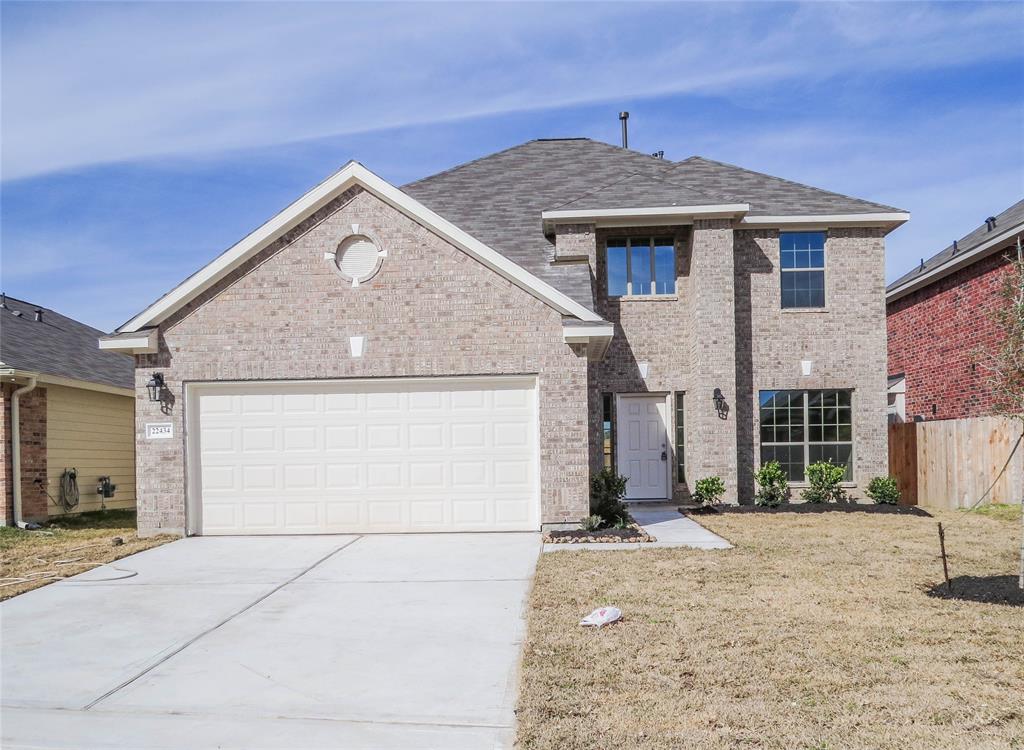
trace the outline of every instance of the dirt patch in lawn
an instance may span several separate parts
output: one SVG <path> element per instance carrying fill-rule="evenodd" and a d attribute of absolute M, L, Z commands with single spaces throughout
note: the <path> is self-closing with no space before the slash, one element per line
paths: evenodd
<path fill-rule="evenodd" d="M 69 516 L 55 520 L 38 530 L 25 530 L 0 526 L 0 601 L 24 592 L 83 572 L 92 568 L 174 540 L 175 536 L 138 537 L 134 511 L 106 511 Z"/>
<path fill-rule="evenodd" d="M 859 513 L 873 515 L 881 514 L 932 517 L 931 513 L 921 507 L 884 504 L 852 503 L 814 503 L 796 502 L 782 504 L 776 507 L 752 505 L 722 505 L 687 508 L 682 509 L 685 514 L 699 516 L 725 514 L 781 514 L 785 513 L 803 514 Z"/>
<path fill-rule="evenodd" d="M 1003 593 L 1018 564 L 1020 522 L 950 511 L 933 511 L 935 518 L 879 513 L 730 513 L 702 517 L 700 523 L 737 544 L 736 549 L 716 551 L 678 549 L 590 552 L 541 556 L 532 592 L 521 682 L 518 739 L 521 748 L 807 748 L 890 748 L 894 750 L 1024 748 L 1024 641 L 1021 637 L 1021 608 L 997 599 L 977 600 L 977 586 L 995 585 Z M 943 579 L 937 544 L 936 519 L 945 524 L 955 596 L 943 599 L 933 592 Z M 614 627 L 595 630 L 578 627 L 581 617 L 602 604 L 621 607 L 625 619 Z"/>

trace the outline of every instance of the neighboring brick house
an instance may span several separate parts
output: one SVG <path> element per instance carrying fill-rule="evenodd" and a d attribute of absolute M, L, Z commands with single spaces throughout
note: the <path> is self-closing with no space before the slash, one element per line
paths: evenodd
<path fill-rule="evenodd" d="M 588 478 L 608 464 L 628 476 L 630 500 L 683 500 L 694 478 L 716 474 L 726 481 L 729 502 L 751 501 L 754 469 L 761 460 L 779 459 L 799 485 L 807 462 L 826 457 L 847 465 L 852 492 L 887 470 L 884 308 L 884 236 L 909 218 L 903 211 L 696 157 L 676 163 L 586 139 L 531 141 L 397 189 L 353 161 L 102 341 L 101 347 L 136 354 L 139 531 L 210 534 L 529 529 L 576 522 L 588 513 Z"/>
<path fill-rule="evenodd" d="M 1003 302 L 1000 293 L 1010 266 L 1010 256 L 1015 257 L 1017 240 L 1024 235 L 1024 199 L 994 217 L 897 280 L 887 288 L 888 370 L 892 392 L 894 421 L 967 418 L 993 414 L 994 398 L 984 361 L 985 353 L 995 351 L 1002 339 L 991 313 Z"/>
<path fill-rule="evenodd" d="M 39 522 L 63 513 L 135 507 L 134 380 L 132 358 L 120 354 L 98 350 L 95 339 L 103 333 L 44 307 L 2 295 L 0 299 L 0 461 L 0 494 L 3 498 L 0 523 Z M 61 483 L 65 470 L 76 470 L 77 499 L 68 481 L 62 496 Z M 103 476 L 116 488 L 111 495 L 96 492 Z M 18 412 L 17 426 L 11 419 Z"/>

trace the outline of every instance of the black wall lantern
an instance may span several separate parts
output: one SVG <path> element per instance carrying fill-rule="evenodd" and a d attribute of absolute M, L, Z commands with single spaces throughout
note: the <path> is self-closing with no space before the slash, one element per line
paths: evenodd
<path fill-rule="evenodd" d="M 713 401 L 718 415 L 720 419 L 727 419 L 729 408 L 721 389 L 716 387 L 713 392 Z"/>
<path fill-rule="evenodd" d="M 152 402 L 162 402 L 163 398 L 164 380 L 162 373 L 156 372 L 153 375 L 146 385 L 149 393 L 149 400 Z"/>

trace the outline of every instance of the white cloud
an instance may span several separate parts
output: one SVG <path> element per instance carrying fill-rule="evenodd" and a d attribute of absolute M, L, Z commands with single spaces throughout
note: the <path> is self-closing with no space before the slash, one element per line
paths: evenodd
<path fill-rule="evenodd" d="M 743 5 L 531 4 L 172 4 L 3 5 L 3 178 L 13 179 L 99 163 L 256 147 L 414 124 L 682 92 L 703 92 L 735 97 L 760 96 L 773 81 L 811 82 L 853 72 L 864 75 L 936 67 L 998 57 L 1018 41 L 1020 9 L 1011 5 L 943 6 L 880 4 Z"/>

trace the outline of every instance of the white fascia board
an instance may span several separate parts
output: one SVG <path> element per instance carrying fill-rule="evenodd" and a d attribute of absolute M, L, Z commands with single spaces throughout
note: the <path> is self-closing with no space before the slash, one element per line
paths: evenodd
<path fill-rule="evenodd" d="M 910 219 L 910 214 L 906 212 L 881 212 L 877 213 L 802 215 L 761 216 L 746 216 L 739 221 L 742 226 L 755 226 L 772 227 L 785 226 L 789 227 L 797 225 L 802 226 L 827 228 L 831 226 L 867 226 L 890 225 L 894 228 Z"/>
<path fill-rule="evenodd" d="M 134 332 L 144 327 L 157 325 L 175 311 L 312 214 L 355 185 L 359 185 L 435 233 L 441 236 L 529 293 L 547 303 L 563 314 L 586 320 L 600 319 L 594 313 L 448 221 L 358 163 L 353 161 L 304 195 L 131 320 L 119 328 L 117 332 Z"/>
<path fill-rule="evenodd" d="M 566 343 L 581 343 L 586 342 L 594 338 L 611 338 L 614 334 L 614 325 L 610 323 L 597 323 L 592 325 L 580 326 L 567 326 L 563 327 L 563 338 Z"/>
<path fill-rule="evenodd" d="M 908 280 L 899 286 L 886 291 L 886 302 L 892 302 L 907 294 L 927 285 L 980 259 L 991 251 L 1024 231 L 1024 223 L 1019 223 L 1002 232 L 996 236 L 975 247 L 952 256 L 944 263 L 914 278 Z"/>
<path fill-rule="evenodd" d="M 601 224 L 606 221 L 641 218 L 656 218 L 660 219 L 692 217 L 696 216 L 709 218 L 716 217 L 730 217 L 749 211 L 749 204 L 718 204 L 716 205 L 648 207 L 636 208 L 584 209 L 561 209 L 542 212 L 542 220 L 546 222 L 583 222 Z"/>
<path fill-rule="evenodd" d="M 100 338 L 98 342 L 98 348 L 102 350 L 133 354 L 148 353 L 154 353 L 158 351 L 158 333 L 157 328 L 144 331 L 139 331 L 137 336 L 125 336 L 125 335 Z"/>

